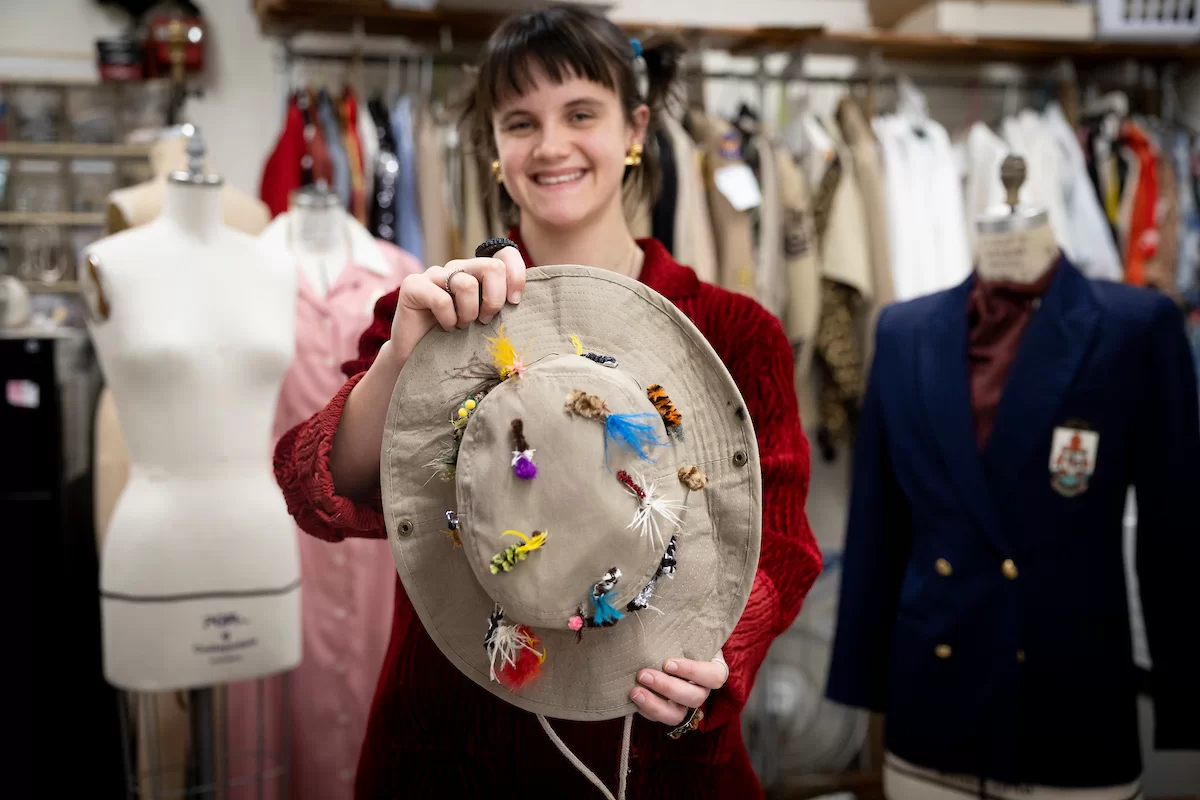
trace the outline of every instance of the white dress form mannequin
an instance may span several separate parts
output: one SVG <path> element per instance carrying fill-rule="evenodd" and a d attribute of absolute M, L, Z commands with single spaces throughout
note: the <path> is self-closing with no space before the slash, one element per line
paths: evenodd
<path fill-rule="evenodd" d="M 1001 164 L 1001 178 L 1006 190 L 1008 203 L 986 213 L 976 220 L 976 271 L 983 280 L 1032 284 L 1044 275 L 1056 261 L 1059 249 L 1047 210 L 1039 207 L 1018 205 L 1018 194 L 1026 172 L 1024 160 L 1017 156 L 1007 156 Z"/>
<path fill-rule="evenodd" d="M 344 211 L 336 194 L 331 191 L 310 187 L 291 193 L 287 215 L 289 253 L 305 276 L 311 288 L 324 298 L 350 260 L 351 250 L 348 228 L 348 219 L 353 219 Z"/>
<path fill-rule="evenodd" d="M 162 215 L 149 224 L 102 239 L 89 248 L 84 278 L 93 315 L 89 328 L 124 430 L 132 461 L 129 480 L 113 512 L 102 551 L 101 576 L 105 674 L 110 683 L 127 690 L 148 692 L 210 686 L 293 669 L 301 658 L 299 564 L 293 524 L 272 473 L 269 452 L 273 416 L 280 383 L 294 353 L 296 278 L 294 269 L 276 260 L 251 236 L 222 225 L 221 179 L 202 175 L 197 161 L 190 172 L 172 174 L 165 187 Z"/>

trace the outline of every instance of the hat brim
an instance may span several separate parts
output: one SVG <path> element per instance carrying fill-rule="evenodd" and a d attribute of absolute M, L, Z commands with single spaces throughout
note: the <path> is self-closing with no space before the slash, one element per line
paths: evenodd
<path fill-rule="evenodd" d="M 712 659 L 727 640 L 747 604 L 758 564 L 762 519 L 761 474 L 755 433 L 739 389 L 715 351 L 691 321 L 669 301 L 642 283 L 610 272 L 581 266 L 530 268 L 521 304 L 505 306 L 490 325 L 449 332 L 436 328 L 420 341 L 400 374 L 390 402 L 381 450 L 381 481 L 388 538 L 401 581 L 420 620 L 439 649 L 460 672 L 505 701 L 530 712 L 557 719 L 597 721 L 625 716 L 637 710 L 629 698 L 639 669 L 661 666 L 668 658 Z M 501 323 L 528 363 L 546 355 L 570 351 L 570 335 L 578 335 L 589 351 L 617 356 L 621 367 L 648 382 L 662 383 L 686 411 L 684 456 L 707 474 L 707 488 L 692 493 L 677 547 L 678 570 L 672 579 L 658 581 L 651 609 L 633 613 L 612 628 L 587 630 L 579 643 L 570 629 L 535 628 L 548 654 L 541 676 L 514 692 L 491 679 L 484 639 L 494 603 L 476 577 L 463 550 L 452 550 L 446 533 L 446 511 L 459 507 L 455 484 L 438 480 L 427 466 L 447 439 L 449 415 L 479 381 L 457 369 L 487 353 L 486 340 Z"/>

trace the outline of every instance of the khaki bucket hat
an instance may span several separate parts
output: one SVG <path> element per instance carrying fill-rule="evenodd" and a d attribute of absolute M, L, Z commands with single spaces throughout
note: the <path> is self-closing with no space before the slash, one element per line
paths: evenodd
<path fill-rule="evenodd" d="M 503 700 L 536 715 L 563 752 L 582 769 L 553 733 L 545 718 L 592 721 L 626 717 L 626 747 L 635 706 L 629 698 L 639 669 L 661 666 L 668 657 L 712 660 L 729 637 L 747 603 L 760 554 L 762 489 L 756 437 L 741 395 L 721 360 L 696 327 L 668 300 L 637 281 L 604 270 L 565 265 L 528 269 L 522 303 L 505 306 L 489 325 L 448 332 L 436 328 L 420 341 L 401 372 L 389 406 L 381 455 L 381 484 L 389 542 L 405 590 L 431 638 L 456 669 Z"/>

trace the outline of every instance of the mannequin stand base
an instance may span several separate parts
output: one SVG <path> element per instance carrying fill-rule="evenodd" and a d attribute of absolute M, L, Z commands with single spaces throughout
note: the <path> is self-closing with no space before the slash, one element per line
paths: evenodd
<path fill-rule="evenodd" d="M 166 693 L 120 693 L 119 702 L 127 798 L 141 800 L 157 800 L 169 798 L 210 798 L 222 800 L 282 800 L 287 797 L 290 766 L 290 727 L 288 719 L 290 676 L 286 674 L 271 679 L 273 685 L 281 687 L 281 692 L 268 692 L 265 680 L 252 681 L 255 709 L 242 709 L 242 716 L 252 715 L 259 733 L 255 747 L 231 752 L 228 719 L 228 688 L 224 686 Z M 284 731 L 277 751 L 267 750 L 265 731 L 271 729 Z"/>

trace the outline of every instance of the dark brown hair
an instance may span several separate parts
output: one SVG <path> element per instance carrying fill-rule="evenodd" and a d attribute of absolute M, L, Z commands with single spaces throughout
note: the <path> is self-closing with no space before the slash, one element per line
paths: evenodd
<path fill-rule="evenodd" d="M 629 123 L 633 122 L 633 112 L 641 103 L 649 106 L 651 112 L 640 166 L 626 168 L 623 187 L 639 193 L 652 205 L 658 193 L 660 172 L 656 135 L 658 117 L 672 90 L 684 47 L 675 38 L 662 36 L 635 44 L 615 24 L 596 11 L 569 5 L 552 5 L 543 9 L 515 14 L 505 19 L 488 40 L 477 64 L 474 85 L 462 102 L 462 123 L 476 154 L 488 186 L 499 192 L 501 218 L 505 225 L 516 225 L 519 211 L 506 190 L 492 180 L 490 164 L 497 157 L 491 117 L 499 104 L 509 97 L 522 95 L 532 87 L 534 71 L 540 71 L 555 84 L 576 77 L 598 83 L 617 94 Z M 639 61 L 644 65 L 645 95 L 639 89 Z"/>

